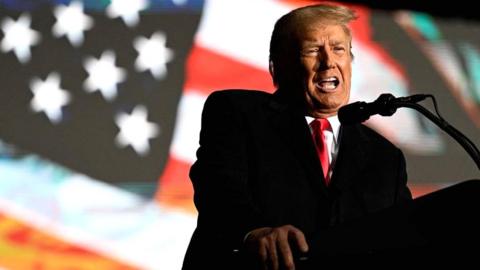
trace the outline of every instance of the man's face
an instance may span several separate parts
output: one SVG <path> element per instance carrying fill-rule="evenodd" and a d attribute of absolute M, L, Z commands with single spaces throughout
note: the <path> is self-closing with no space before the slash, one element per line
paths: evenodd
<path fill-rule="evenodd" d="M 300 55 L 300 73 L 298 73 L 298 84 L 303 86 L 304 94 L 304 98 L 307 114 L 314 117 L 319 118 L 336 115 L 339 108 L 348 103 L 350 94 L 351 78 L 351 66 L 350 39 L 341 25 L 332 25 L 317 23 L 309 24 L 298 31 Z"/>

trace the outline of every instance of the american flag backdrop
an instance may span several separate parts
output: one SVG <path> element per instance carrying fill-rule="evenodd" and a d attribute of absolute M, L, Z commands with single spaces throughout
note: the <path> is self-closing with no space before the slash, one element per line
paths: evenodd
<path fill-rule="evenodd" d="M 319 1 L 287 0 L 83 0 L 0 0 L 0 269 L 179 269 L 195 223 L 196 213 L 192 202 L 193 192 L 188 176 L 189 167 L 195 160 L 202 108 L 207 96 L 214 90 L 232 88 L 259 89 L 270 92 L 275 91 L 268 70 L 268 48 L 271 31 L 276 20 L 291 9 Z M 385 91 L 400 96 L 429 92 L 437 98 L 443 116 L 478 145 L 480 136 L 480 24 L 474 21 L 448 20 L 412 11 L 382 11 L 346 3 L 357 11 L 359 19 L 352 23 L 354 56 L 351 101 L 372 101 Z M 379 131 L 404 150 L 407 157 L 410 185 L 416 196 L 476 176 L 474 164 L 457 144 L 417 113 L 402 108 L 392 118 L 372 117 L 367 124 Z"/>

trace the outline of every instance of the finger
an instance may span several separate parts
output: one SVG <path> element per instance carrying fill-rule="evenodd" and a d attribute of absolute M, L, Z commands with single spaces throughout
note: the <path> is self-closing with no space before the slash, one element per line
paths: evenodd
<path fill-rule="evenodd" d="M 258 247 L 258 254 L 263 265 L 266 265 L 267 263 L 268 258 L 267 247 L 267 241 L 260 241 L 260 243 Z"/>
<path fill-rule="evenodd" d="M 282 261 L 286 270 L 294 270 L 295 268 L 294 263 L 293 256 L 288 240 L 288 236 L 289 235 L 285 234 L 278 237 L 277 243 L 280 253 L 281 253 Z"/>
<path fill-rule="evenodd" d="M 269 241 L 268 249 L 269 253 L 269 260 L 271 268 L 271 269 L 276 270 L 278 270 L 279 267 L 278 262 L 278 256 L 277 251 L 276 240 L 270 236 Z"/>
<path fill-rule="evenodd" d="M 303 232 L 296 228 L 290 230 L 290 237 L 292 237 L 294 238 L 296 242 L 298 247 L 299 247 L 300 251 L 304 252 L 308 252 L 309 248 L 305 237 L 303 233 Z"/>

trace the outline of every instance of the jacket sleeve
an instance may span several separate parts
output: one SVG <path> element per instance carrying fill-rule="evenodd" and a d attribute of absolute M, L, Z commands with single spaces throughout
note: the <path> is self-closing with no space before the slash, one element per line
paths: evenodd
<path fill-rule="evenodd" d="M 253 203 L 248 187 L 248 157 L 247 134 L 245 120 L 240 111 L 231 100 L 231 93 L 220 91 L 210 95 L 205 103 L 202 115 L 202 125 L 200 135 L 200 146 L 197 152 L 197 160 L 193 165 L 190 171 L 190 176 L 194 189 L 194 202 L 199 213 L 198 228 L 207 233 L 214 241 L 222 243 L 233 249 L 239 248 L 243 241 L 244 237 L 250 230 L 263 226 L 260 212 Z"/>

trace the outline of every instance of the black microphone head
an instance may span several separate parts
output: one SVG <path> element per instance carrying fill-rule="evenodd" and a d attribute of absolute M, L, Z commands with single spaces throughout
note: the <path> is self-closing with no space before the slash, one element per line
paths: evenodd
<path fill-rule="evenodd" d="M 365 121 L 368 120 L 371 114 L 367 104 L 366 102 L 356 102 L 349 104 L 345 105 L 339 109 L 338 114 L 338 118 L 342 125 L 350 125 L 360 123 Z"/>
<path fill-rule="evenodd" d="M 397 107 L 393 106 L 395 105 L 394 101 L 397 99 L 392 94 L 386 93 L 382 93 L 373 103 L 375 108 L 373 114 L 379 114 L 383 116 L 389 116 L 393 115 L 396 111 Z"/>

